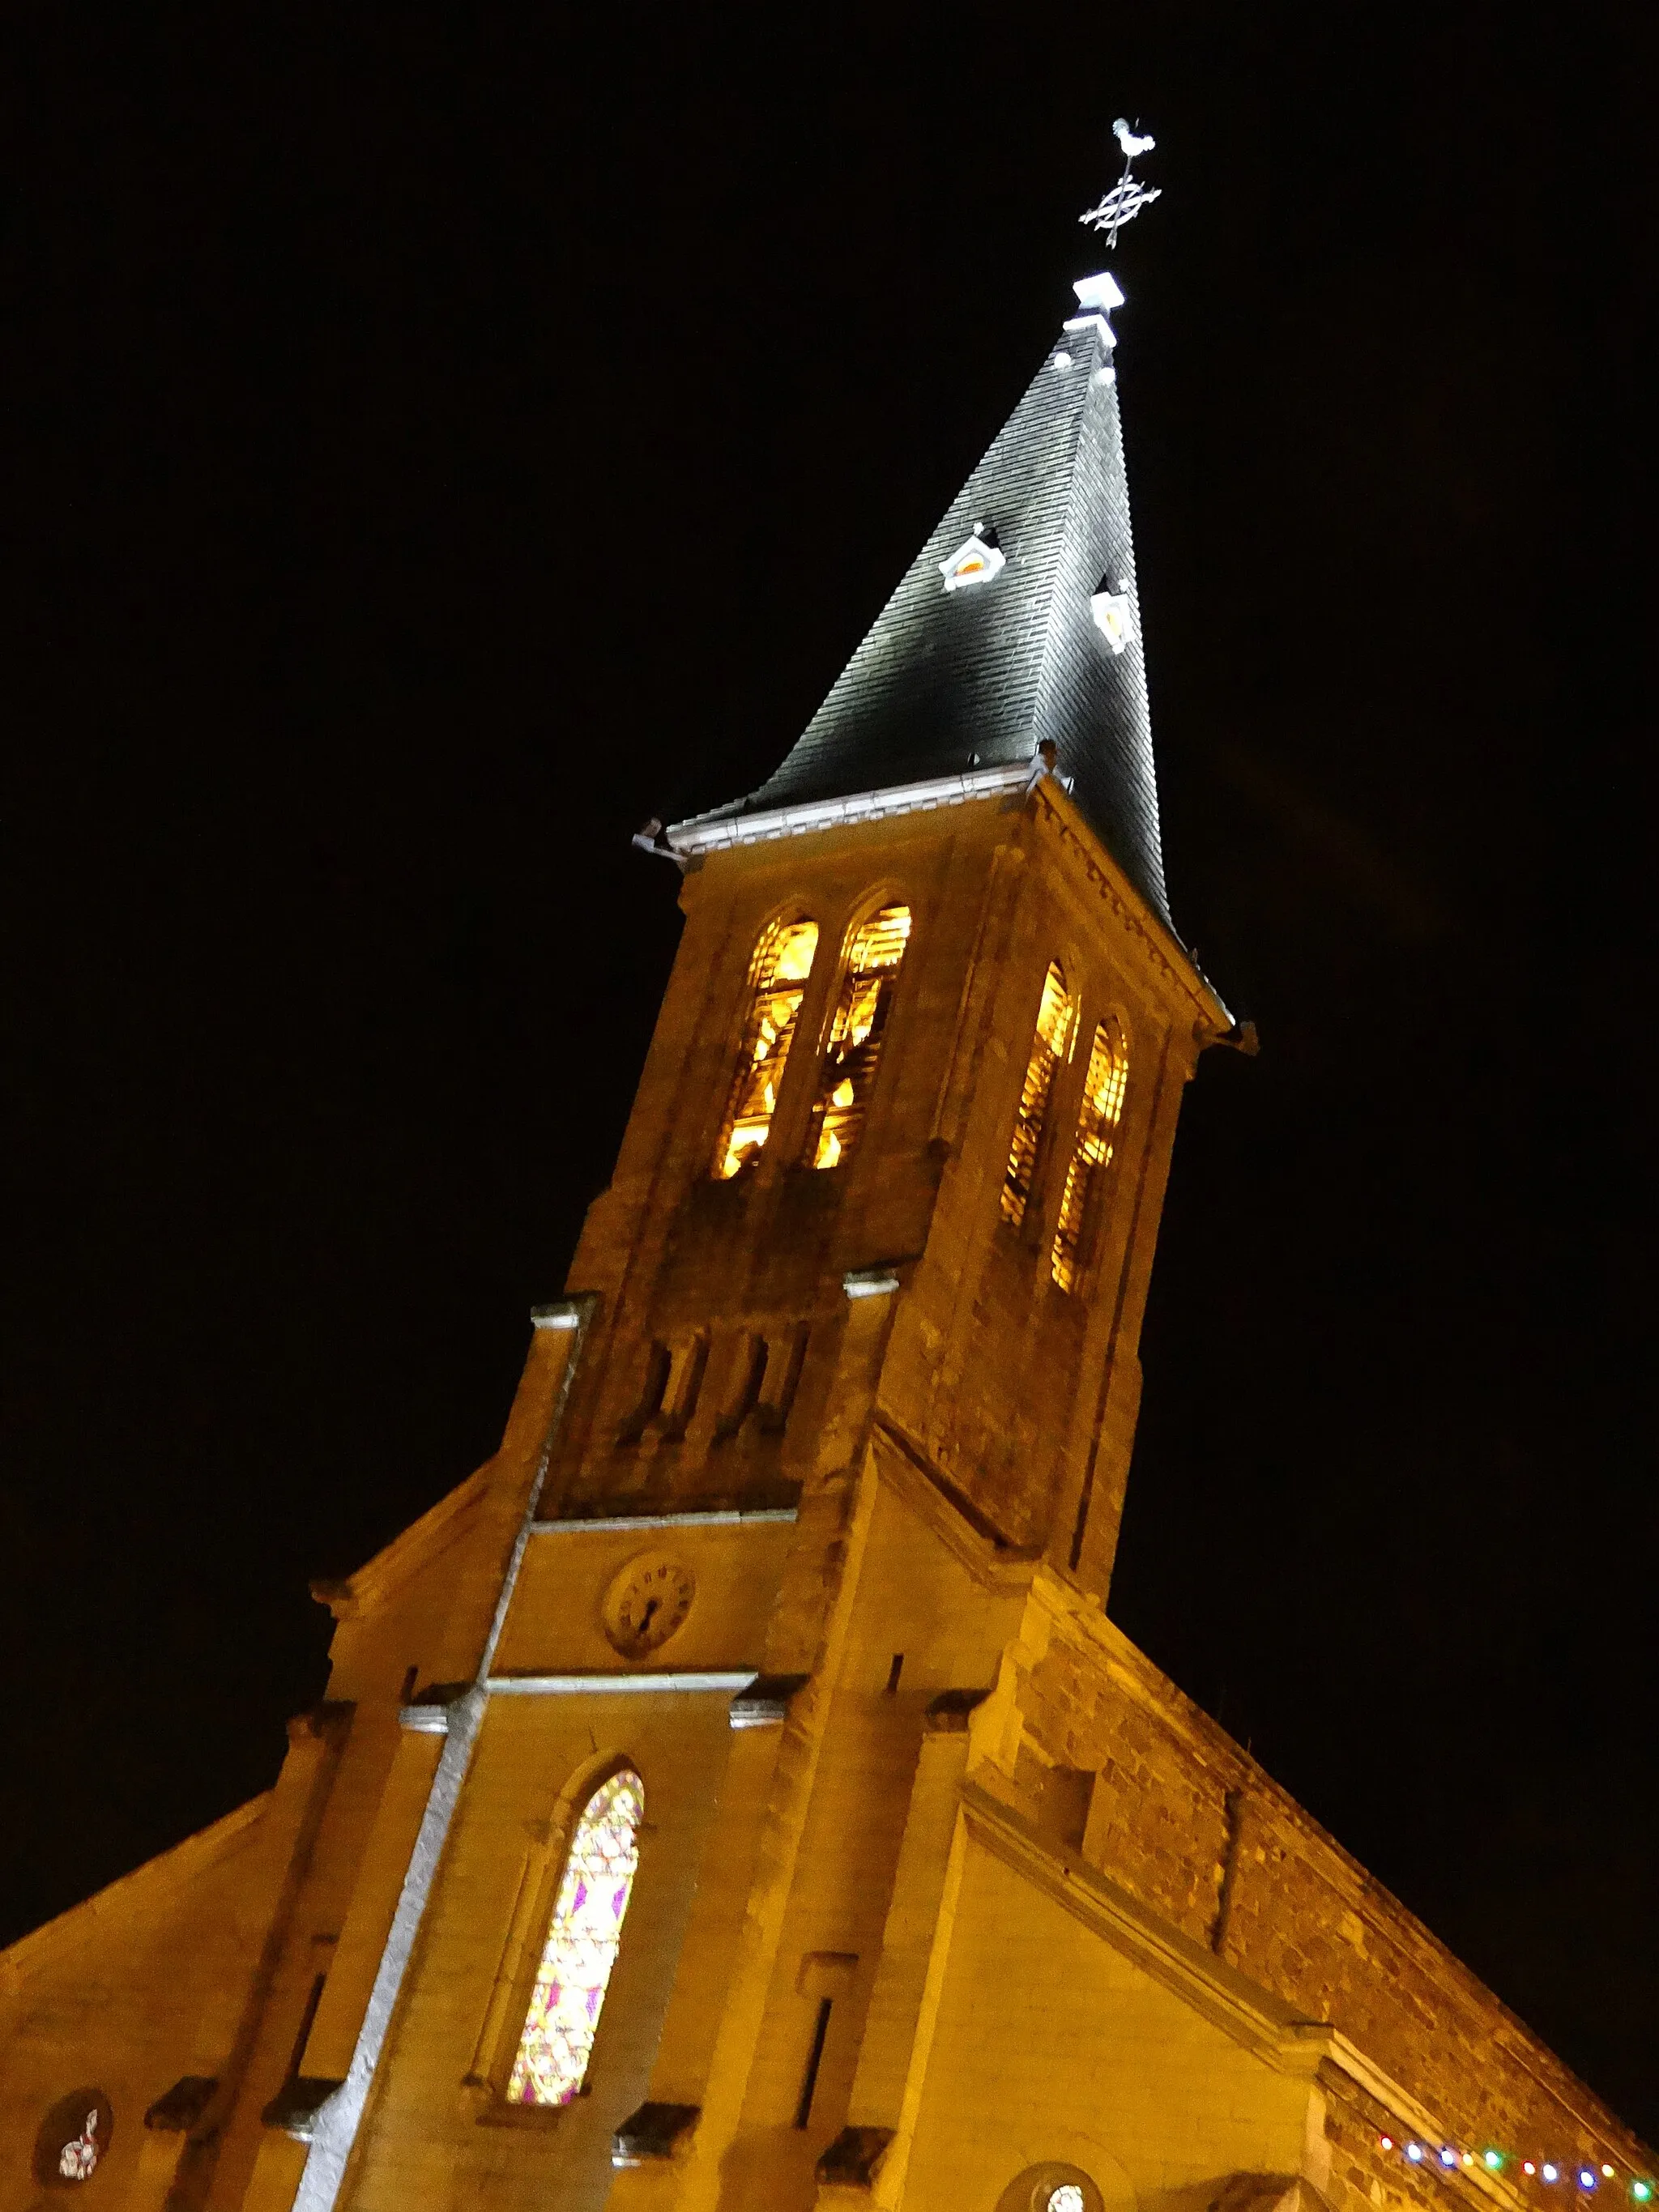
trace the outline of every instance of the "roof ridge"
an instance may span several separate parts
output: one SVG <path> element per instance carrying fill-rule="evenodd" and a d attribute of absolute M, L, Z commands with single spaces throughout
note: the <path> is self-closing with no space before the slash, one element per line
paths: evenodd
<path fill-rule="evenodd" d="M 182 1885 L 246 1841 L 270 1806 L 274 1792 L 268 1790 L 154 1856 L 19 1938 L 0 1953 L 0 1990 L 15 1992 L 39 1966 L 62 1948 L 91 1938 L 112 1909 L 155 1910 L 167 1890 Z"/>
<path fill-rule="evenodd" d="M 332 1610 L 337 1620 L 354 1617 L 381 1601 L 415 1575 L 459 1532 L 456 1525 L 469 1510 L 487 1496 L 501 1456 L 499 1450 L 391 1539 L 361 1565 L 344 1577 L 315 1578 L 310 1585 L 312 1598 Z"/>

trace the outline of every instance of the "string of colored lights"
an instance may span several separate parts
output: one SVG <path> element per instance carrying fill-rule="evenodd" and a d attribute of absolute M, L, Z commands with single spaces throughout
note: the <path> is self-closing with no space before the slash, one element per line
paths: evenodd
<path fill-rule="evenodd" d="M 1478 2153 L 1449 2144 L 1432 2146 L 1415 2141 L 1397 2139 L 1386 2132 L 1378 2137 L 1380 2148 L 1386 2152 L 1398 2151 L 1408 2163 L 1452 2169 L 1480 2167 L 1497 2174 L 1516 2166 L 1526 2176 L 1554 2185 L 1566 2179 L 1582 2197 L 1594 2193 L 1603 2183 L 1618 2180 L 1618 2169 L 1610 2163 L 1594 2164 L 1582 2160 L 1524 2158 L 1489 2146 Z M 1637 2204 L 1646 2205 L 1654 2198 L 1654 2184 L 1644 2177 L 1631 2177 L 1628 2185 L 1629 2196 Z"/>

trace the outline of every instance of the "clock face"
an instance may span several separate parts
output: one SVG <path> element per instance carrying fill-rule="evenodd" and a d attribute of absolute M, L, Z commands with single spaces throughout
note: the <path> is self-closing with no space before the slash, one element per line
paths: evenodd
<path fill-rule="evenodd" d="M 621 1655 L 629 1659 L 646 1657 L 664 1646 L 684 1625 L 696 1596 L 696 1582 L 688 1566 L 666 1553 L 650 1553 L 635 1559 L 622 1570 L 610 1587 L 603 1605 L 603 1621 L 607 1638 Z"/>

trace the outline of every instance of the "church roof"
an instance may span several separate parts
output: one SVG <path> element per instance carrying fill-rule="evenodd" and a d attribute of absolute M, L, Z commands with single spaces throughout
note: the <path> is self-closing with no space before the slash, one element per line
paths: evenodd
<path fill-rule="evenodd" d="M 1115 283 L 1102 276 L 1076 287 L 1089 310 L 1067 322 L 1015 410 L 933 532 L 823 702 L 778 769 L 751 795 L 676 828 L 673 837 L 693 847 L 720 841 L 719 827 L 750 817 L 903 787 L 946 783 L 960 797 L 1002 784 L 1049 739 L 1079 808 L 1159 917 L 1167 922 L 1156 787 L 1111 331 L 1102 308 L 1121 302 Z"/>

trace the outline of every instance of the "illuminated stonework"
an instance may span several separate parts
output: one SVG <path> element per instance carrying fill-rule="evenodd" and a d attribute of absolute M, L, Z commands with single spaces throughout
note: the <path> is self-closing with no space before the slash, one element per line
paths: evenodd
<path fill-rule="evenodd" d="M 1069 1054 L 1075 1012 L 1060 964 L 1052 962 L 1045 979 L 1033 1042 L 1023 1085 L 1001 1195 L 1000 1208 L 1003 1218 L 1017 1226 L 1023 1221 L 1030 1191 L 1055 1072 Z"/>
<path fill-rule="evenodd" d="M 638 1860 L 637 1832 L 643 1815 L 643 1787 L 638 1774 L 626 1768 L 606 1781 L 590 1798 L 576 1822 L 506 2096 L 509 2104 L 555 2106 L 569 2103 L 582 2087 L 618 1946 Z"/>
<path fill-rule="evenodd" d="M 714 1173 L 726 1180 L 756 1160 L 768 1139 L 805 988 L 816 953 L 819 929 L 815 921 L 772 923 L 757 945 L 750 969 L 750 997 L 730 1098 L 715 1156 Z"/>
<path fill-rule="evenodd" d="M 1085 1241 L 1091 1227 L 1091 1206 L 1097 1182 L 1111 1159 L 1127 1084 L 1127 1059 L 1115 1021 L 1097 1025 L 1091 1053 L 1074 1152 L 1068 1170 L 1052 1252 L 1052 1280 L 1063 1291 L 1073 1291 L 1083 1269 Z"/>
<path fill-rule="evenodd" d="M 832 1169 L 849 1154 L 861 1132 L 873 1087 L 893 990 L 911 930 L 911 912 L 905 905 L 885 908 L 856 928 L 849 941 L 843 978 L 826 1052 L 811 1127 L 811 1158 L 814 1168 Z"/>

